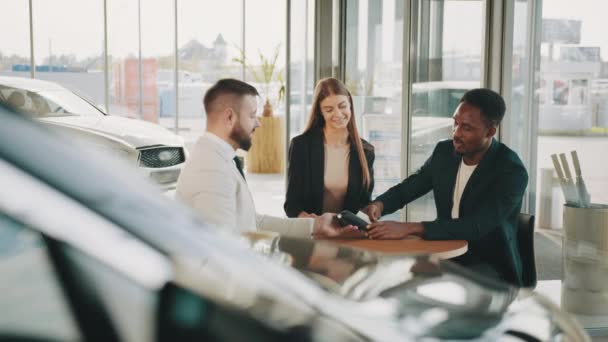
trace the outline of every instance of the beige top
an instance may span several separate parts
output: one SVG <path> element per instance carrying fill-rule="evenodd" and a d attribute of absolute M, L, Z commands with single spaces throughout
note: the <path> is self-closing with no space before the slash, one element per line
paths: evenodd
<path fill-rule="evenodd" d="M 325 143 L 324 147 L 325 153 L 324 186 L 323 208 L 323 212 L 329 212 L 336 213 L 342 210 L 348 184 L 348 173 L 350 145 L 340 146 L 329 146 Z"/>

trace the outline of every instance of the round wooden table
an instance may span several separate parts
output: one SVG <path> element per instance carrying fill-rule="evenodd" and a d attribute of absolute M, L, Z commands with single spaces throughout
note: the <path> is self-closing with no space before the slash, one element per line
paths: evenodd
<path fill-rule="evenodd" d="M 373 252 L 396 255 L 430 255 L 435 258 L 444 259 L 454 258 L 463 254 L 468 250 L 468 243 L 464 240 L 446 240 L 430 241 L 417 238 L 409 238 L 411 239 L 393 240 L 380 240 L 360 239 L 338 240 L 327 240 L 337 243 L 341 245 Z"/>

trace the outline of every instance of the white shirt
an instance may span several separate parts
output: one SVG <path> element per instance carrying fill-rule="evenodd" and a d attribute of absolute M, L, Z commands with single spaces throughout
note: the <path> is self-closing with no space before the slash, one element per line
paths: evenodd
<path fill-rule="evenodd" d="M 469 180 L 477 165 L 467 165 L 464 163 L 464 159 L 462 159 L 459 167 L 456 179 L 453 195 L 453 205 L 451 215 L 453 219 L 459 218 L 459 210 L 462 194 Z"/>
<path fill-rule="evenodd" d="M 268 230 L 291 236 L 302 237 L 310 237 L 313 228 L 314 220 L 310 218 L 294 219 L 280 218 L 257 214 L 252 196 L 245 180 L 239 172 L 233 159 L 235 155 L 235 150 L 230 144 L 212 133 L 206 131 L 197 141 L 179 177 L 176 192 L 176 198 L 194 209 L 205 222 L 236 232 L 253 231 L 257 229 Z"/>

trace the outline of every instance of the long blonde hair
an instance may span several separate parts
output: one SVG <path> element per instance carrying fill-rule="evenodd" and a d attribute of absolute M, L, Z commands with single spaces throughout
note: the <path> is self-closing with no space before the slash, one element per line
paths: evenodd
<path fill-rule="evenodd" d="M 362 177 L 362 184 L 368 190 L 371 182 L 367 161 L 355 121 L 355 116 L 353 102 L 351 94 L 341 81 L 334 78 L 322 78 L 317 84 L 315 88 L 313 101 L 311 110 L 305 133 L 315 129 L 322 129 L 325 125 L 325 120 L 321 112 L 321 102 L 330 95 L 343 95 L 348 97 L 350 106 L 351 117 L 347 125 L 350 143 L 355 147 L 361 165 Z"/>

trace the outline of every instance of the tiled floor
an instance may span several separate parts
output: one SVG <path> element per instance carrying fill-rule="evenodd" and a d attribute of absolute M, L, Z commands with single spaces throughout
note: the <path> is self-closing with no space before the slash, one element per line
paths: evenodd
<path fill-rule="evenodd" d="M 537 274 L 537 280 L 557 280 L 562 279 L 562 269 L 561 260 L 562 256 L 561 247 L 561 230 L 542 229 L 536 228 L 534 243 Z"/>

